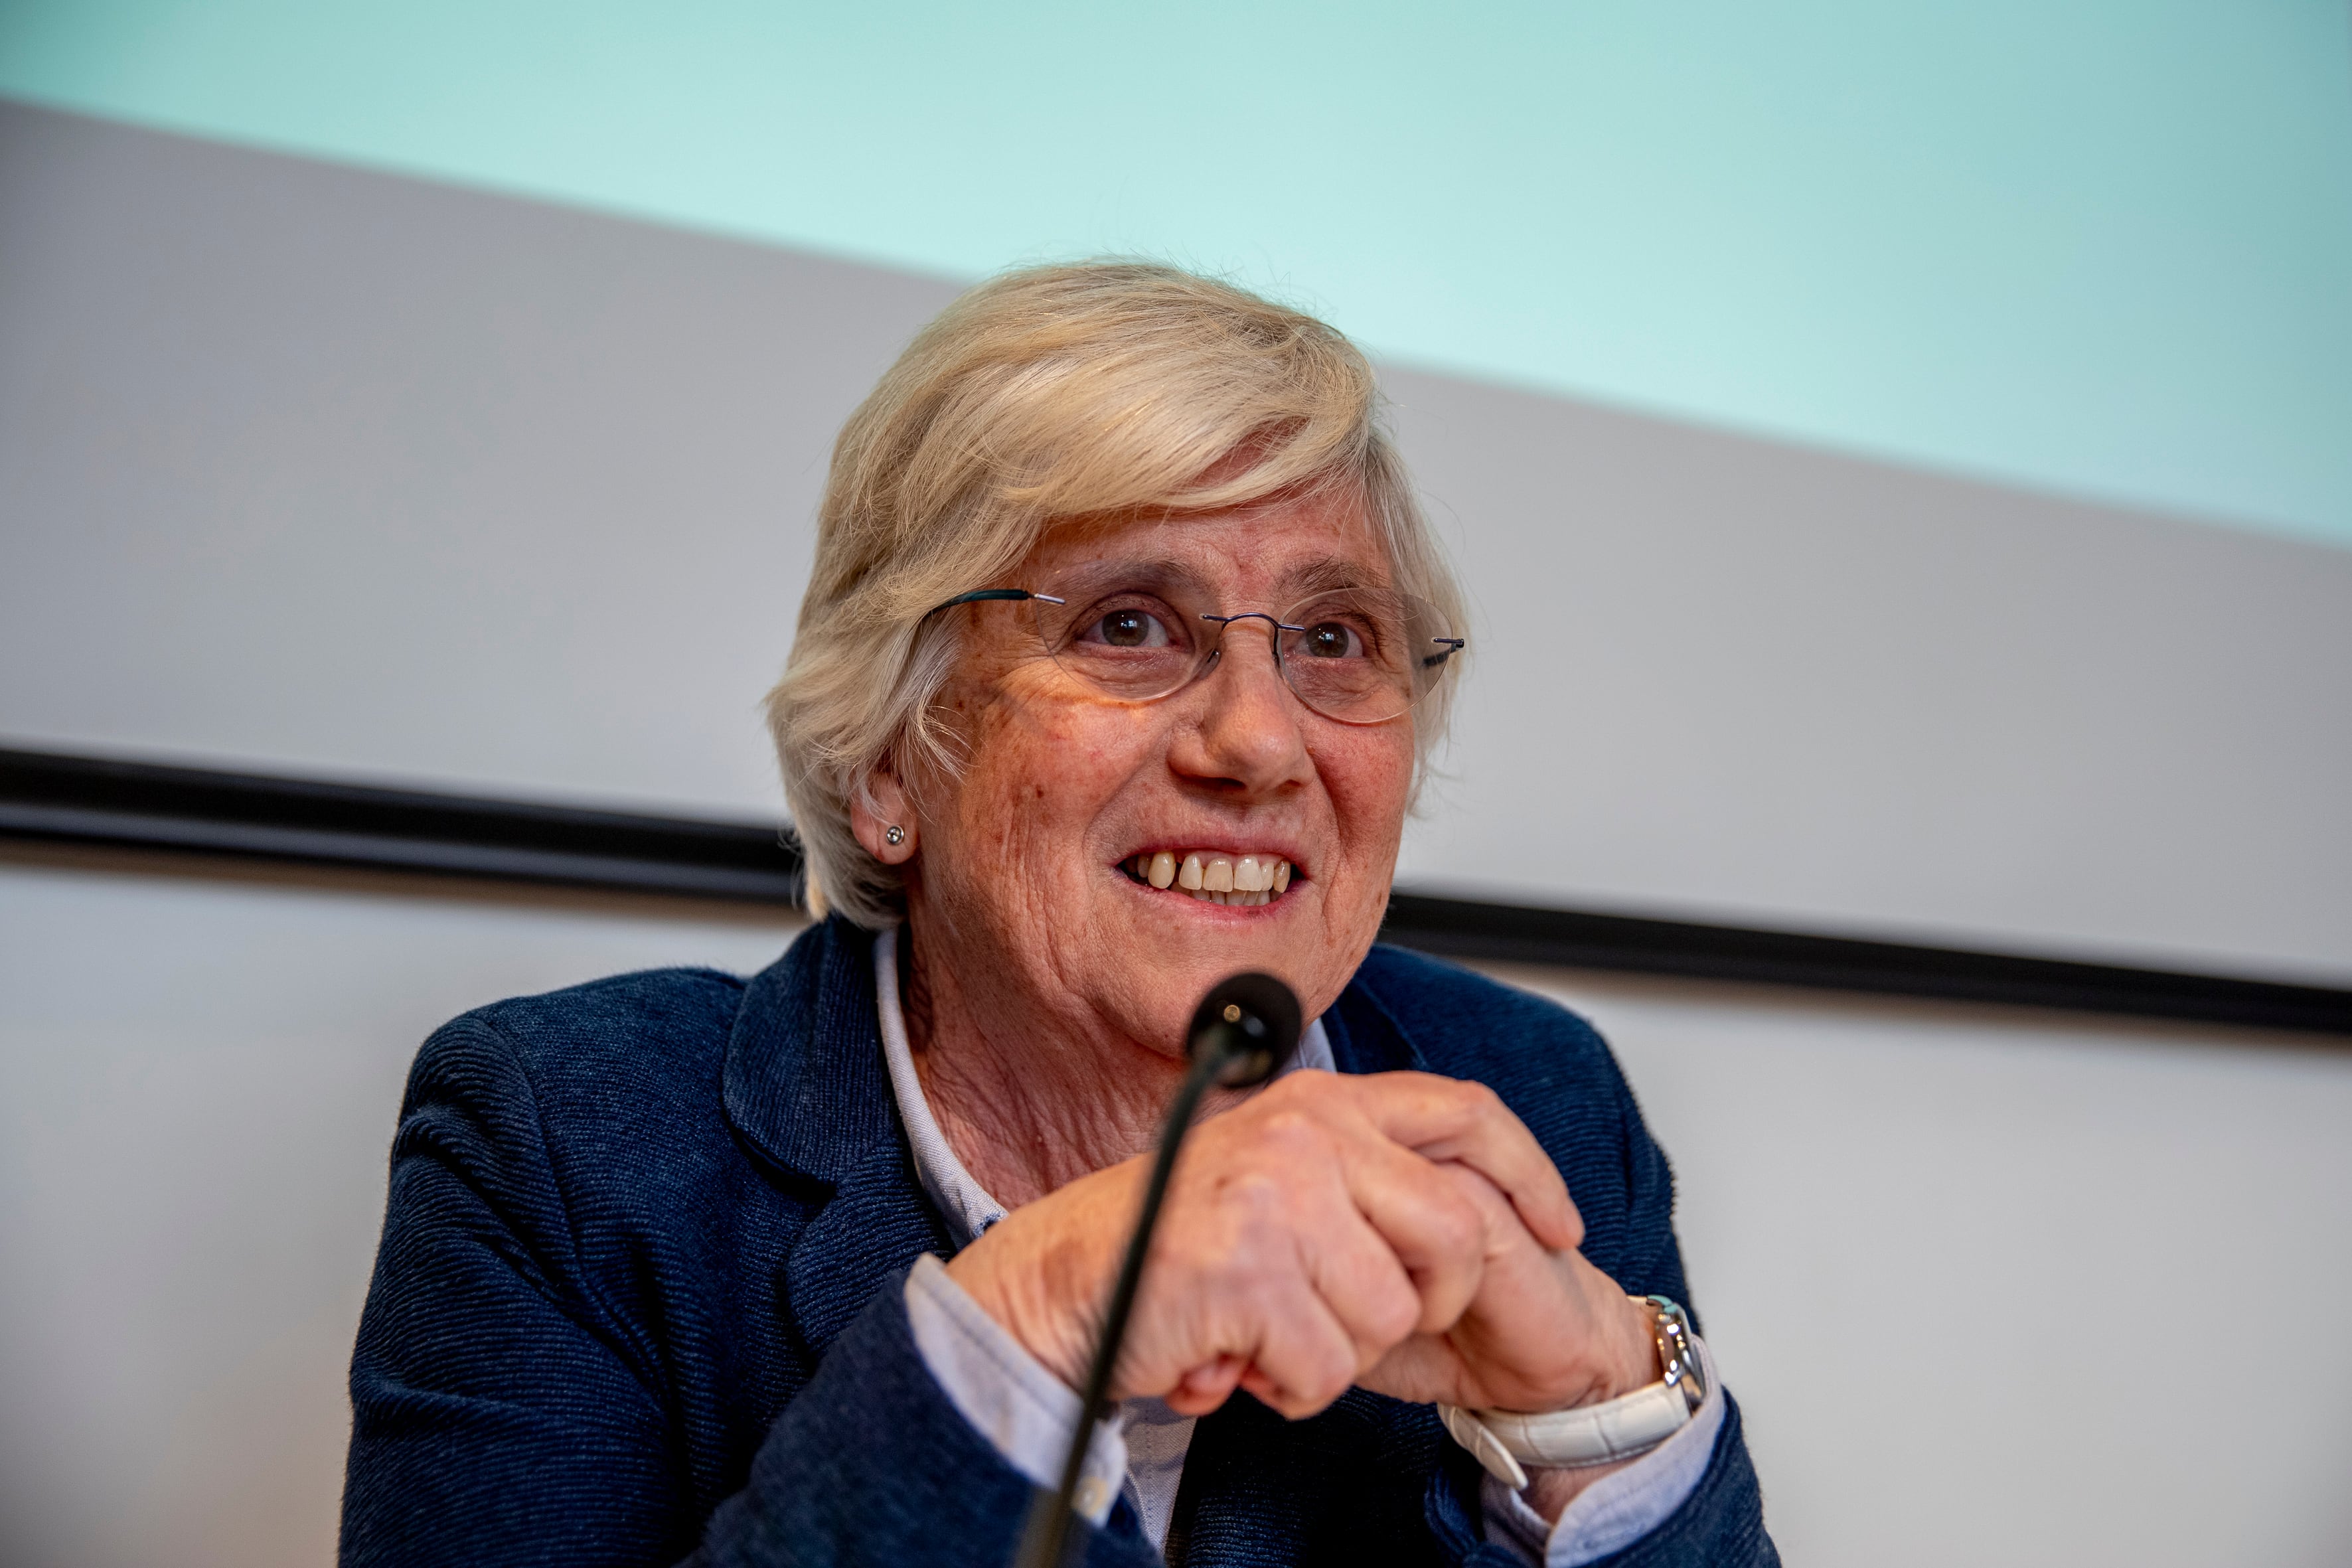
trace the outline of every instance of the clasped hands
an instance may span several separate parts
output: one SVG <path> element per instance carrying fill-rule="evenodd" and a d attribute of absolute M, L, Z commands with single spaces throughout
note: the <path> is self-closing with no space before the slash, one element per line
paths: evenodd
<path fill-rule="evenodd" d="M 1528 1411 L 1560 1409 L 1608 1399 L 1656 1380 L 1659 1367 L 1647 1315 L 1578 1251 L 1584 1227 L 1559 1173 L 1525 1127 L 1486 1086 L 1415 1072 L 1351 1076 L 1301 1069 L 1195 1128 L 1176 1167 L 1117 1373 L 1115 1397 L 1160 1396 L 1181 1414 L 1206 1415 L 1239 1387 L 1292 1419 L 1316 1414 L 1354 1384 L 1411 1401 Z M 1100 1310 L 1136 1215 L 1150 1158 L 1144 1154 L 1086 1176 L 1014 1211 L 948 1264 L 950 1277 L 1043 1363 L 1074 1389 L 1084 1380 Z"/>

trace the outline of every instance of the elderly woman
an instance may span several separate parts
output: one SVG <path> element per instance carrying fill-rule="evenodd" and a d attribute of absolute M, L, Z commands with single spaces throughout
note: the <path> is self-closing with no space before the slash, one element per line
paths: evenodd
<path fill-rule="evenodd" d="M 1464 663 L 1458 599 L 1384 434 L 1367 363 L 1328 326 L 1219 283 L 1150 265 L 1097 265 L 1014 273 L 973 289 L 918 336 L 839 437 L 792 659 L 768 706 L 818 922 L 751 980 L 697 970 L 637 974 L 485 1008 L 439 1030 L 416 1060 L 394 1150 L 387 1224 L 356 1352 L 342 1552 L 347 1563 L 1008 1563 L 1036 1487 L 1053 1485 L 1081 1418 L 1079 1387 L 1203 989 L 1245 968 L 1283 977 L 1313 1019 L 1287 1070 L 1256 1091 L 1222 1090 L 1178 1163 L 1105 1420 L 1090 1432 L 1072 1553 L 1095 1563 L 1773 1562 L 1736 1408 L 1689 1329 L 1668 1170 L 1607 1049 L 1583 1022 L 1542 1000 L 1374 943 L 1417 774 Z"/>

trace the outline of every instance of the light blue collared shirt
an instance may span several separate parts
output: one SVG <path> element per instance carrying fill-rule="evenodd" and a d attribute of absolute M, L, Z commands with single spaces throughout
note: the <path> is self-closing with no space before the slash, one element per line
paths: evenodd
<path fill-rule="evenodd" d="M 1079 1396 L 1047 1370 L 958 1286 L 936 1258 L 926 1255 L 909 1274 L 905 1291 L 913 1336 L 927 1366 L 964 1417 L 1016 1468 L 1042 1489 L 1058 1487 L 1064 1454 L 1081 1414 Z M 1701 1345 L 1707 1396 L 1698 1411 L 1664 1444 L 1582 1491 L 1550 1526 L 1515 1492 L 1489 1477 L 1483 1496 L 1488 1539 L 1546 1568 L 1580 1568 L 1618 1551 L 1658 1526 L 1690 1497 L 1707 1468 L 1725 1408 L 1711 1354 Z M 1124 1401 L 1115 1417 L 1097 1424 L 1081 1475 L 1077 1510 L 1099 1526 L 1123 1489 L 1155 1544 L 1164 1547 L 1195 1419 L 1175 1413 L 1158 1398 Z M 931 1114 L 913 1063 L 898 996 L 896 932 L 884 932 L 875 946 L 877 1014 L 893 1093 L 923 1187 L 960 1250 L 1007 1213 L 968 1173 Z M 1337 1067 L 1320 1018 L 1308 1024 L 1286 1071 Z"/>

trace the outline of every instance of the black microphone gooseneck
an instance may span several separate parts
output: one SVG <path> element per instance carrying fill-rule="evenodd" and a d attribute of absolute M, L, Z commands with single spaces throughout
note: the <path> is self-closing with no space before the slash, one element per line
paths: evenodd
<path fill-rule="evenodd" d="M 1267 974 L 1243 972 L 1213 987 L 1195 1011 L 1187 1037 L 1192 1067 L 1170 1106 L 1139 1217 L 1109 1302 L 1056 1494 L 1038 1496 L 1030 1510 L 1015 1561 L 1020 1568 L 1061 1568 L 1073 1516 L 1074 1498 L 1096 1422 L 1110 1413 L 1108 1391 L 1172 1168 L 1200 1101 L 1211 1085 L 1244 1089 L 1270 1079 L 1297 1046 L 1303 1025 L 1299 1002 L 1286 984 Z"/>

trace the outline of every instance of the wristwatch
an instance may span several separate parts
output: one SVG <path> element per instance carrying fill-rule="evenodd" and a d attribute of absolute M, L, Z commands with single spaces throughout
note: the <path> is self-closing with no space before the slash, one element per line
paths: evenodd
<path fill-rule="evenodd" d="M 1704 1401 L 1706 1387 L 1696 1342 L 1685 1310 L 1668 1298 L 1654 1295 L 1633 1300 L 1650 1310 L 1663 1376 L 1660 1381 L 1610 1401 L 1568 1410 L 1534 1414 L 1491 1410 L 1472 1411 L 1441 1403 L 1437 1407 L 1442 1421 L 1454 1439 L 1477 1458 L 1486 1471 L 1517 1491 L 1528 1484 L 1527 1468 L 1573 1468 L 1608 1463 L 1635 1457 L 1659 1445 L 1683 1426 Z"/>

